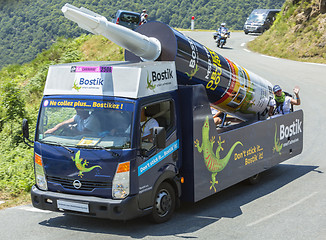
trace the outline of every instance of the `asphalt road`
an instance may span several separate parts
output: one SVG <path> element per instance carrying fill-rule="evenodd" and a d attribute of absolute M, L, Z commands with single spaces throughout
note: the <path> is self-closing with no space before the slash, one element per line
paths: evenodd
<path fill-rule="evenodd" d="M 241 183 L 214 195 L 195 204 L 183 204 L 171 221 L 158 225 L 151 224 L 144 218 L 123 222 L 86 218 L 82 218 L 33 209 L 30 205 L 16 207 L 0 211 L 0 239 L 31 239 L 35 240 L 74 239 L 185 239 L 248 239 L 252 240 L 271 239 L 279 240 L 288 239 L 304 240 L 311 239 L 326 239 L 326 215 L 324 211 L 326 207 L 326 164 L 324 160 L 326 153 L 326 125 L 324 121 L 326 117 L 326 111 L 321 107 L 326 94 L 324 90 L 326 83 L 326 65 L 304 63 L 274 58 L 251 52 L 245 48 L 245 43 L 256 37 L 242 33 L 232 33 L 224 49 L 217 49 L 212 37 L 212 33 L 204 32 L 186 32 L 185 34 L 249 70 L 267 79 L 273 84 L 279 84 L 286 90 L 291 92 L 293 87 L 297 84 L 301 89 L 300 94 L 302 101 L 301 107 L 304 111 L 304 150 L 302 154 L 264 172 L 260 183 L 252 186 Z"/>

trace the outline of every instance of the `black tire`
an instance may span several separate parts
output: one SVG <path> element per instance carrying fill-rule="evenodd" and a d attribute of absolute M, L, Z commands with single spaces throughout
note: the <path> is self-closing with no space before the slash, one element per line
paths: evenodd
<path fill-rule="evenodd" d="M 257 174 L 247 179 L 247 183 L 251 185 L 257 184 L 260 180 L 260 174 Z"/>
<path fill-rule="evenodd" d="M 155 195 L 154 201 L 153 204 L 153 209 L 151 217 L 151 220 L 156 223 L 162 223 L 168 221 L 172 216 L 174 212 L 176 205 L 176 195 L 174 189 L 169 183 L 165 182 L 163 182 L 159 187 Z"/>

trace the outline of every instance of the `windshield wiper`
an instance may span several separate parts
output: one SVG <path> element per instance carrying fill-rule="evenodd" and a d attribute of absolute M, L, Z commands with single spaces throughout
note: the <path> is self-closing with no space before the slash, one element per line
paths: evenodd
<path fill-rule="evenodd" d="M 55 141 L 45 140 L 41 141 L 44 143 L 47 143 L 51 145 L 60 146 L 67 150 L 68 152 L 73 153 L 74 153 L 74 151 L 60 143 Z"/>
<path fill-rule="evenodd" d="M 116 157 L 120 157 L 120 154 L 113 151 L 112 150 L 111 148 L 107 148 L 102 146 L 76 146 L 80 148 L 93 149 L 101 149 L 106 151 L 112 154 L 112 156 Z"/>
<path fill-rule="evenodd" d="M 111 153 L 112 155 L 112 156 L 116 157 L 120 157 L 120 154 L 115 152 L 111 149 L 110 151 L 106 148 L 102 146 L 97 146 L 97 147 L 102 149 L 106 151 Z"/>

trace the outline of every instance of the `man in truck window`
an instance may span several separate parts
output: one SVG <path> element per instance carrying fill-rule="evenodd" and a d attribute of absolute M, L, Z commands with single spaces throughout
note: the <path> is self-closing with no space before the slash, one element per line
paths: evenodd
<path fill-rule="evenodd" d="M 155 127 L 159 127 L 159 125 L 157 121 L 153 118 L 149 116 L 146 115 L 146 113 L 145 108 L 142 108 L 141 111 L 141 124 L 140 122 L 141 129 L 141 133 L 142 141 L 145 141 L 152 142 L 153 134 L 153 128 Z"/>
<path fill-rule="evenodd" d="M 75 108 L 77 114 L 73 117 L 58 124 L 54 127 L 46 131 L 45 134 L 51 134 L 58 130 L 59 129 L 70 124 L 76 123 L 77 124 L 76 129 L 80 132 L 85 131 L 89 131 L 98 132 L 100 129 L 100 125 L 98 120 L 94 114 L 89 114 L 89 112 L 87 109 L 79 108 Z"/>

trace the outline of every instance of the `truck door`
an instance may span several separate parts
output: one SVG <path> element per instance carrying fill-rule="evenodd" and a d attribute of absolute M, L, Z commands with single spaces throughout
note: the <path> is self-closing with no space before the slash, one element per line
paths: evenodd
<path fill-rule="evenodd" d="M 141 153 L 137 160 L 138 164 L 139 196 L 139 206 L 141 209 L 152 206 L 153 204 L 152 200 L 153 192 L 158 184 L 168 178 L 173 178 L 176 174 L 177 151 L 179 147 L 176 134 L 175 114 L 174 101 L 172 100 L 163 100 L 165 101 L 156 102 L 152 104 L 145 105 L 141 107 L 141 115 L 139 127 L 140 127 L 140 145 Z M 165 131 L 165 147 L 159 148 L 155 143 L 153 136 L 153 127 L 163 127 Z"/>

